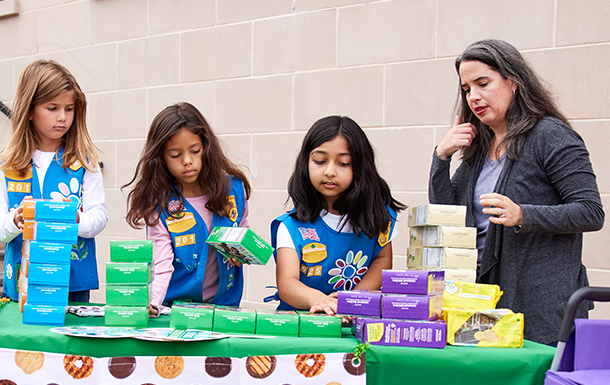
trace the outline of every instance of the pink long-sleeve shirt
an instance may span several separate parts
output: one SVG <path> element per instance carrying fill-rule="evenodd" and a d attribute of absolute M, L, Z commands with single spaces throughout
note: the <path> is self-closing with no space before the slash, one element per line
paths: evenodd
<path fill-rule="evenodd" d="M 157 225 L 148 229 L 148 238 L 154 241 L 153 254 L 154 272 L 153 289 L 151 305 L 158 310 L 165 297 L 174 268 L 173 265 L 174 253 L 171 235 L 159 218 Z M 219 268 L 215 250 L 209 245 L 208 254 L 202 290 L 203 292 L 203 302 L 209 302 L 216 294 L 218 289 L 219 273 Z M 212 229 L 213 213 L 205 207 L 208 200 L 207 195 L 186 199 L 195 209 L 204 221 L 209 233 Z M 247 227 L 248 203 L 246 200 L 241 221 L 239 227 Z"/>

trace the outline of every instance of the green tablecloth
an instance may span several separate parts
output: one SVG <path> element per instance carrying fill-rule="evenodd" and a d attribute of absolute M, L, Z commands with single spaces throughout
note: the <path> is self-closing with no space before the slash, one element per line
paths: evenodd
<path fill-rule="evenodd" d="M 434 349 L 373 346 L 366 352 L 367 384 L 434 384 L 469 385 L 483 381 L 491 382 L 495 385 L 526 385 L 543 384 L 545 372 L 550 366 L 555 349 L 526 340 L 522 349 L 457 347 L 449 346 L 444 349 Z M 156 342 L 131 339 L 98 339 L 71 337 L 49 332 L 49 326 L 22 325 L 17 303 L 11 303 L 0 310 L 0 348 L 19 349 L 100 357 L 127 356 L 155 356 L 164 355 L 241 357 L 263 355 L 353 352 L 358 343 L 346 328 L 342 338 L 301 338 L 279 337 L 272 339 L 254 339 L 228 338 L 220 340 L 195 342 Z M 66 318 L 66 326 L 104 326 L 103 318 L 83 318 L 68 314 Z M 163 316 L 158 319 L 151 319 L 149 327 L 169 327 L 169 317 Z"/>

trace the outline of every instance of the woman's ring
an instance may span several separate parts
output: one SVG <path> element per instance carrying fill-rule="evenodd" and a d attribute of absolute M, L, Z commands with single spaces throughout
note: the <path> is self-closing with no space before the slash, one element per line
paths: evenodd
<path fill-rule="evenodd" d="M 503 218 L 505 218 L 505 209 L 502 209 L 502 213 L 500 217 Z"/>

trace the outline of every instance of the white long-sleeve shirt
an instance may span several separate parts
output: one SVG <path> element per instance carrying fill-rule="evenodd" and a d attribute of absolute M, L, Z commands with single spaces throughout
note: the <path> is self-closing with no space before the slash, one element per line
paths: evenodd
<path fill-rule="evenodd" d="M 79 214 L 79 223 L 78 236 L 85 238 L 92 238 L 99 234 L 106 226 L 108 219 L 108 214 L 105 199 L 105 193 L 103 183 L 103 177 L 101 171 L 93 172 L 85 170 L 83 178 L 82 189 L 82 210 Z M 0 241 L 5 242 L 10 242 L 22 232 L 19 229 L 14 223 L 14 209 L 9 208 L 8 198 L 4 171 L 0 171 Z M 46 172 L 49 166 L 54 159 L 56 152 L 43 152 L 36 149 L 32 158 L 34 162 L 41 190 Z"/>

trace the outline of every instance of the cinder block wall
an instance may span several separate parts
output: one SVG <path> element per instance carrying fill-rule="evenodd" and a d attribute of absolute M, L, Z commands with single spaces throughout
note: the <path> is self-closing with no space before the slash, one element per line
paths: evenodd
<path fill-rule="evenodd" d="M 39 58 L 53 58 L 71 69 L 86 93 L 89 101 L 88 127 L 101 152 L 110 222 L 97 240 L 102 289 L 92 294 L 95 301 L 104 301 L 104 263 L 108 260 L 110 239 L 142 239 L 146 233 L 129 228 L 125 222 L 125 195 L 119 187 L 130 180 L 152 118 L 165 106 L 181 100 L 195 104 L 210 121 L 233 160 L 247 167 L 254 187 L 249 218 L 252 229 L 270 240 L 269 222 L 285 210 L 286 184 L 304 133 L 316 119 L 329 114 L 348 114 L 362 125 L 376 148 L 379 168 L 398 199 L 410 205 L 427 203 L 427 177 L 433 148 L 450 125 L 458 80 L 453 67 L 454 58 L 469 44 L 485 37 L 506 39 L 522 51 L 554 91 L 561 107 L 587 142 L 606 208 L 610 212 L 610 33 L 610 3 L 604 0 L 391 0 L 387 1 L 337 0 L 9 0 L 18 6 L 19 14 L 0 17 L 0 100 L 10 107 L 19 74 L 28 63 Z M 607 225 L 602 231 L 585 234 L 584 258 L 592 285 L 610 286 L 610 232 Z M 273 308 L 261 300 L 275 291 L 264 287 L 275 284 L 275 267 L 272 261 L 266 267 L 247 266 L 244 307 Z M 408 234 L 405 215 L 401 216 L 395 245 L 394 268 L 404 268 Z M 610 319 L 610 307 L 599 303 L 592 316 Z M 1 143 L 10 128 L 8 119 L 0 115 Z M 13 7 L 7 2 L 0 12 Z"/>

